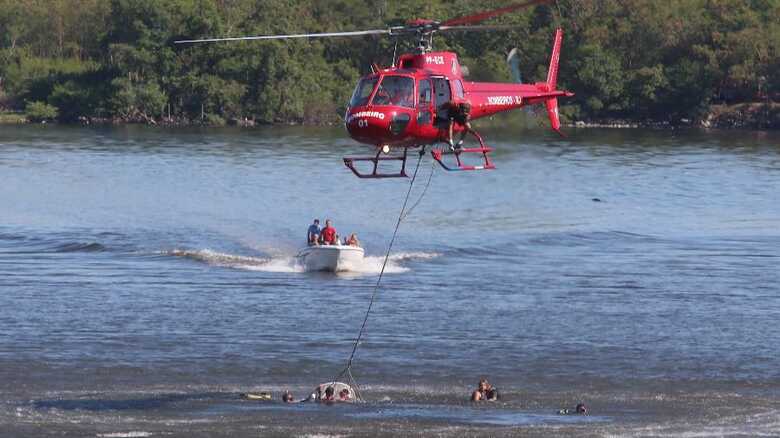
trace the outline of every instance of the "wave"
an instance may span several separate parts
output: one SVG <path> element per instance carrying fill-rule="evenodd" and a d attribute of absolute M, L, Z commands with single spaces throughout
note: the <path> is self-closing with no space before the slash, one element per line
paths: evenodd
<path fill-rule="evenodd" d="M 395 261 L 418 260 L 427 260 L 437 258 L 441 256 L 441 253 L 435 252 L 399 252 L 401 253 L 391 254 L 388 260 Z"/>
<path fill-rule="evenodd" d="M 0 240 L 7 240 L 12 241 L 21 240 L 25 240 L 26 238 L 25 236 L 14 234 L 8 233 L 4 233 L 0 232 Z"/>
<path fill-rule="evenodd" d="M 186 258 L 216 266 L 256 271 L 271 272 L 303 272 L 303 269 L 296 262 L 295 257 L 279 257 L 275 258 L 238 255 L 214 251 L 209 249 L 191 250 L 174 249 L 170 251 L 162 251 L 162 255 L 167 255 Z"/>
<path fill-rule="evenodd" d="M 688 438 L 702 438 L 732 436 L 776 437 L 780 426 L 780 410 L 768 410 L 752 414 L 741 414 L 725 415 L 714 420 L 710 420 L 703 424 L 699 421 L 689 422 L 684 421 L 626 428 L 620 432 L 627 436 L 660 437 L 674 436 Z"/>
<path fill-rule="evenodd" d="M 129 432 L 120 432 L 102 433 L 97 435 L 97 437 L 104 438 L 141 438 L 150 437 L 153 435 L 151 432 L 139 431 L 131 431 Z"/>
<path fill-rule="evenodd" d="M 53 248 L 53 252 L 61 253 L 78 252 L 99 252 L 106 251 L 107 247 L 99 243 L 95 242 L 71 242 L 58 245 Z"/>
<path fill-rule="evenodd" d="M 409 268 L 403 266 L 403 262 L 415 260 L 429 260 L 440 256 L 440 253 L 412 252 L 403 252 L 392 254 L 388 257 L 388 261 L 384 271 L 386 273 L 401 273 L 409 271 Z M 365 256 L 361 265 L 354 271 L 363 274 L 380 274 L 385 256 Z"/>
<path fill-rule="evenodd" d="M 266 257 L 239 255 L 214 251 L 210 249 L 190 250 L 178 249 L 167 251 L 162 251 L 161 254 L 171 256 L 186 258 L 216 266 L 253 271 L 285 273 L 300 273 L 305 271 L 304 267 L 300 264 L 295 256 L 285 255 Z M 426 260 L 441 256 L 437 253 L 415 252 L 402 252 L 391 255 L 385 268 L 385 273 L 402 273 L 410 270 L 402 264 L 411 260 Z M 343 274 L 378 274 L 381 270 L 384 260 L 384 256 L 366 256 L 361 264 L 351 271 Z"/>
<path fill-rule="evenodd" d="M 94 242 L 68 242 L 62 243 L 28 239 L 24 238 L 22 243 L 2 246 L 2 252 L 8 254 L 36 254 L 59 253 L 99 252 L 108 251 L 108 247 L 100 243 Z M 0 239 L 4 241 L 9 239 Z"/>

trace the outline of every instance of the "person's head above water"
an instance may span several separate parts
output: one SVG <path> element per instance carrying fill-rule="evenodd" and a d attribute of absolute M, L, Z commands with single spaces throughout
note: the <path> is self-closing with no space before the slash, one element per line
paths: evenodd
<path fill-rule="evenodd" d="M 491 386 L 486 378 L 482 378 L 479 380 L 478 387 L 480 391 L 485 391 L 489 390 Z"/>
<path fill-rule="evenodd" d="M 332 399 L 333 396 L 335 391 L 333 386 L 328 386 L 325 390 L 325 395 L 326 399 Z"/>
<path fill-rule="evenodd" d="M 325 223 L 326 227 L 331 227 L 332 225 L 332 220 L 330 219 L 326 219 Z"/>
<path fill-rule="evenodd" d="M 587 409 L 583 403 L 580 403 L 576 405 L 575 410 L 577 414 L 587 414 Z"/>
<path fill-rule="evenodd" d="M 314 219 L 313 222 L 314 225 L 319 225 L 320 222 L 319 219 Z"/>

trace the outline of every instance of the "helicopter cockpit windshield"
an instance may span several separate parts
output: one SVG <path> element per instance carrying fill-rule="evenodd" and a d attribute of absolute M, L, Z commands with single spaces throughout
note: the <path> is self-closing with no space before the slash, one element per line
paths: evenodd
<path fill-rule="evenodd" d="M 367 105 L 370 97 L 378 81 L 378 77 L 373 77 L 371 78 L 365 78 L 361 79 L 356 88 L 352 98 L 350 102 L 350 107 L 354 107 L 363 106 Z"/>
<path fill-rule="evenodd" d="M 373 105 L 388 105 L 401 106 L 410 108 L 414 108 L 414 81 L 411 77 L 390 75 L 385 75 L 382 80 L 372 102 Z"/>

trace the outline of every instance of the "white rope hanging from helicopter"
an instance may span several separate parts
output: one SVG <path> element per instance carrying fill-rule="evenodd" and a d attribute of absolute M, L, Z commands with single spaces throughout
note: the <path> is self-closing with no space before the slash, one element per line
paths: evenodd
<path fill-rule="evenodd" d="M 334 383 L 341 378 L 346 376 L 355 393 L 356 400 L 361 401 L 360 389 L 351 371 L 354 358 L 361 340 L 364 335 L 370 313 L 376 300 L 383 276 L 395 241 L 401 224 L 408 216 L 412 211 L 423 199 L 431 182 L 434 169 L 433 164 L 428 180 L 424 189 L 420 196 L 411 208 L 407 209 L 413 188 L 415 184 L 422 159 L 425 154 L 425 146 L 422 146 L 419 155 L 414 171 L 391 238 L 376 282 L 362 323 L 348 359 L 344 368 L 333 380 Z"/>

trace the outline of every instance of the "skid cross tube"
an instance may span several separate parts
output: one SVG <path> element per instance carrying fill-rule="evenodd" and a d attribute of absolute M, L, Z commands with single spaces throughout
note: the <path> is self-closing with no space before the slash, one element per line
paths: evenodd
<path fill-rule="evenodd" d="M 344 163 L 354 174 L 360 178 L 393 178 L 408 177 L 405 171 L 405 167 L 407 159 L 408 147 L 403 147 L 403 155 L 399 156 L 382 156 L 382 151 L 380 147 L 374 157 L 347 157 L 343 158 Z M 399 173 L 382 173 L 378 172 L 378 166 L 380 161 L 401 161 L 401 168 Z M 367 161 L 373 163 L 372 173 L 362 173 L 355 167 L 354 163 L 359 161 Z"/>
<path fill-rule="evenodd" d="M 495 165 L 490 160 L 489 154 L 493 149 L 485 145 L 483 139 L 477 132 L 472 130 L 471 133 L 479 141 L 479 147 L 471 148 L 457 148 L 453 150 L 449 150 L 444 148 L 435 148 L 431 150 L 432 157 L 447 171 L 462 171 L 485 170 L 495 169 Z M 461 154 L 472 153 L 482 154 L 484 165 L 464 165 L 461 159 Z M 455 155 L 456 166 L 448 166 L 443 159 L 444 155 Z"/>

